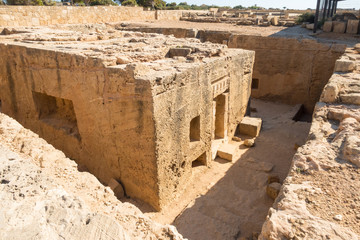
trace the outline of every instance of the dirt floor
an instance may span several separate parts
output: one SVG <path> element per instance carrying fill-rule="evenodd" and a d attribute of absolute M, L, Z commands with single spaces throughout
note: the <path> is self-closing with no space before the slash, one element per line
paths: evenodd
<path fill-rule="evenodd" d="M 274 175 L 279 177 L 282 182 L 287 175 L 297 145 L 301 145 L 305 142 L 310 126 L 308 122 L 296 122 L 292 119 L 299 107 L 267 102 L 253 99 L 250 106 L 257 112 L 252 112 L 252 117 L 262 117 L 263 124 L 260 136 L 256 139 L 254 148 L 247 148 L 241 144 L 239 150 L 241 157 L 232 163 L 228 161 L 218 158 L 214 161 L 211 168 L 200 166 L 194 170 L 193 179 L 189 179 L 189 186 L 184 186 L 187 190 L 180 196 L 176 196 L 172 205 L 167 207 L 159 213 L 150 212 L 146 213 L 151 219 L 164 224 L 173 224 L 183 236 L 191 240 L 212 239 L 232 239 L 251 238 L 261 231 L 261 228 L 273 200 L 266 195 L 267 178 Z"/>

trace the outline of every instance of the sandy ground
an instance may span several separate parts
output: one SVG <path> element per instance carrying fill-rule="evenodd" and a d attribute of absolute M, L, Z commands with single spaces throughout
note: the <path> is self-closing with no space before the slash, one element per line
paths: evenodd
<path fill-rule="evenodd" d="M 291 121 L 298 107 L 256 100 L 252 100 L 251 106 L 257 110 L 251 116 L 263 118 L 263 127 L 260 135 L 256 140 L 256 146 L 249 149 L 240 144 L 239 150 L 241 157 L 232 163 L 219 158 L 214 161 L 211 168 L 199 167 L 194 170 L 193 179 L 189 179 L 189 184 L 183 194 L 174 198 L 174 204 L 166 207 L 163 211 L 158 213 L 150 212 L 146 213 L 151 219 L 161 223 L 174 224 L 182 235 L 190 240 L 213 239 L 238 239 L 250 237 L 261 231 L 261 227 L 272 204 L 273 200 L 266 195 L 266 189 L 268 176 L 276 175 L 283 181 L 286 177 L 291 164 L 291 160 L 295 152 L 295 145 L 301 145 L 305 142 L 311 123 Z"/>

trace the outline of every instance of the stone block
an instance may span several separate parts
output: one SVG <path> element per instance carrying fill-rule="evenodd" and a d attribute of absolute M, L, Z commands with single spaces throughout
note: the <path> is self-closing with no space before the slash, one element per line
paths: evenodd
<path fill-rule="evenodd" d="M 306 24 L 306 29 L 311 30 L 315 29 L 314 28 L 314 24 L 312 23 L 310 24 Z"/>
<path fill-rule="evenodd" d="M 354 50 L 359 53 L 360 53 L 360 42 L 358 45 L 357 43 L 354 47 Z"/>
<path fill-rule="evenodd" d="M 326 32 L 332 32 L 333 28 L 333 22 L 331 21 L 325 21 L 324 25 L 323 26 L 323 31 Z"/>
<path fill-rule="evenodd" d="M 274 183 L 269 184 L 266 189 L 266 192 L 269 197 L 273 199 L 277 199 L 275 198 L 277 197 L 279 193 L 281 188 L 281 184 L 276 182 L 272 182 Z"/>
<path fill-rule="evenodd" d="M 279 21 L 278 16 L 277 18 L 276 16 L 271 19 L 271 24 L 275 26 L 278 26 L 279 25 Z"/>
<path fill-rule="evenodd" d="M 360 93 L 350 93 L 346 94 L 341 94 L 340 97 L 341 101 L 344 103 L 358 105 L 360 105 Z"/>
<path fill-rule="evenodd" d="M 346 33 L 351 34 L 357 34 L 359 31 L 359 23 L 360 21 L 358 20 L 348 20 L 346 31 Z"/>
<path fill-rule="evenodd" d="M 109 182 L 108 185 L 114 193 L 115 196 L 119 199 L 123 197 L 124 197 L 125 193 L 124 194 L 124 190 L 121 184 L 116 180 L 112 178 Z"/>
<path fill-rule="evenodd" d="M 168 53 L 168 57 L 171 58 L 175 57 L 176 56 L 180 56 L 184 57 L 188 56 L 191 52 L 191 49 L 189 48 L 171 48 Z"/>
<path fill-rule="evenodd" d="M 219 150 L 218 148 L 217 155 L 221 158 L 222 158 L 231 162 L 235 159 L 235 156 L 237 152 L 238 146 L 236 145 L 224 143 L 225 144 L 220 145 Z"/>
<path fill-rule="evenodd" d="M 334 83 L 330 83 L 326 85 L 321 96 L 320 101 L 322 102 L 331 103 L 336 102 L 338 96 L 339 90 L 338 86 Z"/>
<path fill-rule="evenodd" d="M 347 24 L 346 22 L 340 22 L 334 21 L 333 24 L 333 32 L 336 33 L 345 33 Z"/>
<path fill-rule="evenodd" d="M 355 70 L 356 68 L 356 64 L 355 62 L 348 59 L 340 59 L 336 61 L 334 71 L 337 72 L 351 72 Z"/>
<path fill-rule="evenodd" d="M 240 124 L 239 125 L 239 130 L 240 134 L 243 134 L 248 135 L 253 137 L 257 137 L 259 134 L 261 128 L 262 122 L 262 121 L 260 118 L 244 117 Z"/>
<path fill-rule="evenodd" d="M 244 141 L 244 145 L 249 148 L 254 146 L 255 144 L 255 143 L 254 139 L 247 139 Z"/>

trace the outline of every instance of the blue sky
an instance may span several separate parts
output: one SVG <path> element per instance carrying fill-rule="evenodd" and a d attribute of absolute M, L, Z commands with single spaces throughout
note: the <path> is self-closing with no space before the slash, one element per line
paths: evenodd
<path fill-rule="evenodd" d="M 203 4 L 212 5 L 212 4 L 222 6 L 232 6 L 241 5 L 247 7 L 256 4 L 259 6 L 267 8 L 271 7 L 274 8 L 281 8 L 285 7 L 293 9 L 300 9 L 315 8 L 317 0 L 164 0 L 169 3 L 172 2 L 180 3 L 181 2 L 187 2 L 189 5 L 194 4 L 199 5 Z M 345 0 L 347 1 L 342 1 L 338 3 L 338 8 L 353 8 L 360 9 L 360 0 Z"/>

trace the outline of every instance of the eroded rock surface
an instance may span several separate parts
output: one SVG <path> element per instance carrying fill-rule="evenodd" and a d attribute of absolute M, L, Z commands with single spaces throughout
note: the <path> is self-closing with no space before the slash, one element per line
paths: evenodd
<path fill-rule="evenodd" d="M 360 91 L 359 85 L 360 75 L 358 66 L 360 58 L 353 49 L 348 49 L 346 58 L 352 61 L 351 68 L 340 67 L 335 70 L 344 72 L 334 73 L 328 84 L 324 88 L 320 102 L 316 104 L 311 130 L 306 144 L 299 148 L 293 159 L 293 164 L 278 197 L 269 212 L 267 219 L 264 224 L 259 239 L 359 239 L 360 229 L 360 221 L 359 217 L 360 209 L 360 171 L 359 156 L 360 146 L 359 142 L 360 134 L 360 109 L 358 98 Z"/>
<path fill-rule="evenodd" d="M 143 215 L 140 210 L 131 204 L 119 202 L 109 187 L 105 187 L 92 175 L 86 172 L 79 172 L 75 162 L 67 158 L 61 151 L 57 150 L 33 133 L 25 128 L 9 117 L 0 113 L 0 195 L 0 239 L 7 239 L 183 239 L 173 226 L 156 224 Z"/>

